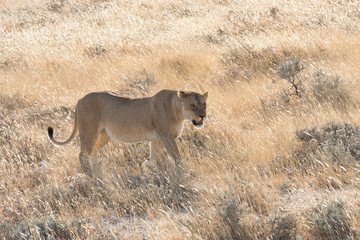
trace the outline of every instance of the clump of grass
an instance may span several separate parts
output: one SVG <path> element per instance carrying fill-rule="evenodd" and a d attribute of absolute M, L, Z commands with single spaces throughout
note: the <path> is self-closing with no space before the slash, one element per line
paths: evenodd
<path fill-rule="evenodd" d="M 66 106 L 62 106 L 56 107 L 52 109 L 40 109 L 36 107 L 33 106 L 33 107 L 25 109 L 24 114 L 24 122 L 31 124 L 38 124 L 36 125 L 42 128 L 46 128 L 51 123 L 49 122 L 58 124 L 59 122 L 63 123 L 65 119 L 66 120 L 70 120 L 69 119 L 73 120 L 75 111 L 71 109 L 72 108 Z"/>
<path fill-rule="evenodd" d="M 46 151 L 47 147 L 42 143 L 35 143 L 28 137 L 18 134 L 18 132 L 13 131 L 5 126 L 1 126 L 0 129 L 1 136 L 0 139 L 0 143 L 2 144 L 2 148 L 0 148 L 0 157 L 5 164 L 5 161 L 10 168 L 23 166 L 24 164 L 28 166 L 34 164 L 36 164 L 42 161 L 49 161 L 48 155 Z M 21 142 L 21 145 L 13 144 L 13 142 Z"/>
<path fill-rule="evenodd" d="M 92 182 L 83 174 L 77 174 L 74 176 L 70 176 L 63 180 L 66 182 L 60 184 L 54 185 L 50 185 L 52 184 L 41 186 L 38 191 L 33 197 L 35 199 L 39 199 L 46 204 L 50 208 L 46 210 L 59 214 L 65 211 L 70 212 L 77 213 L 82 211 L 84 205 L 92 204 L 94 206 L 106 206 L 106 200 L 103 198 L 106 198 L 107 189 L 99 187 Z"/>
<path fill-rule="evenodd" d="M 182 209 L 188 205 L 190 200 L 196 199 L 196 192 L 192 191 L 186 184 L 179 186 L 171 183 L 164 177 L 159 176 L 153 179 L 135 172 L 130 169 L 122 170 L 115 168 L 114 172 L 108 171 L 106 176 L 101 179 L 89 179 L 83 174 L 78 174 L 66 178 L 64 183 L 62 183 L 57 186 L 42 186 L 35 196 L 48 204 L 54 212 L 59 213 L 63 211 L 81 212 L 84 206 L 102 207 L 108 209 L 113 209 L 113 211 L 120 215 L 124 214 L 139 215 L 145 214 L 149 208 L 156 208 L 156 206 L 164 206 L 176 210 Z"/>
<path fill-rule="evenodd" d="M 163 72 L 170 73 L 177 77 L 181 78 L 182 79 L 188 79 L 192 68 L 193 68 L 194 61 L 191 56 L 187 55 L 179 55 L 181 56 L 173 57 L 175 56 L 170 56 L 162 57 L 160 60 L 160 67 Z"/>
<path fill-rule="evenodd" d="M 146 212 L 147 208 L 162 205 L 175 210 L 184 209 L 188 204 L 190 200 L 194 200 L 197 194 L 184 183 L 181 185 L 172 184 L 170 180 L 165 173 L 161 173 L 157 176 L 145 176 L 129 170 L 124 172 L 120 179 L 118 179 L 118 183 L 123 190 L 129 195 L 123 199 L 127 201 L 123 208 L 128 210 L 126 211 L 131 214 L 140 214 Z"/>
<path fill-rule="evenodd" d="M 272 96 L 268 99 L 258 98 L 260 99 L 261 107 L 261 113 L 264 118 L 268 119 L 272 117 L 274 117 L 274 113 L 283 112 L 289 110 L 290 106 L 290 101 L 291 97 L 286 89 L 283 89 L 283 90 L 279 92 Z"/>
<path fill-rule="evenodd" d="M 231 49 L 227 52 L 223 54 L 220 60 L 223 65 L 227 67 L 226 78 L 232 80 L 244 80 L 248 81 L 252 79 L 254 75 L 265 73 L 271 68 L 275 68 L 277 64 L 281 58 L 281 53 L 277 52 L 270 48 L 263 49 L 257 50 L 252 47 L 244 45 L 240 47 Z"/>
<path fill-rule="evenodd" d="M 179 142 L 182 146 L 179 148 L 184 151 L 184 154 L 187 153 L 192 157 L 196 157 L 199 153 L 207 154 L 208 146 L 209 142 L 209 137 L 202 133 L 197 131 L 184 131 L 183 135 L 179 138 Z M 188 150 L 191 146 L 195 150 L 191 151 L 186 151 L 187 148 Z"/>

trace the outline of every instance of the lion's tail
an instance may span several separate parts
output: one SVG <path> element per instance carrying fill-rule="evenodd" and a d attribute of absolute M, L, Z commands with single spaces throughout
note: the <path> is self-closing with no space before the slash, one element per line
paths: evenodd
<path fill-rule="evenodd" d="M 75 137 L 77 134 L 79 129 L 78 122 L 77 110 L 77 106 L 76 105 L 75 114 L 75 122 L 73 131 L 71 135 L 66 141 L 62 142 L 56 141 L 53 136 L 54 131 L 52 127 L 48 127 L 48 134 L 51 141 L 53 143 L 57 145 L 65 145 L 72 141 Z"/>

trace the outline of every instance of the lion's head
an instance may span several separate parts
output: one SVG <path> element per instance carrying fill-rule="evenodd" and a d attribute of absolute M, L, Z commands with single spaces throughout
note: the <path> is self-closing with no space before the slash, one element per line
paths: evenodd
<path fill-rule="evenodd" d="M 192 122 L 194 126 L 198 128 L 202 128 L 204 124 L 204 121 L 206 117 L 206 102 L 208 95 L 208 93 L 201 94 L 193 92 L 190 92 L 178 91 L 178 96 L 179 98 L 182 102 L 182 111 L 184 118 Z"/>

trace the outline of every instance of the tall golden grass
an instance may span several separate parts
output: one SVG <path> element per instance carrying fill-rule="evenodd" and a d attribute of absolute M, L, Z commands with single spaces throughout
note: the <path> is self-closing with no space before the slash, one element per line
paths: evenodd
<path fill-rule="evenodd" d="M 21 1 L 1 0 L 0 8 L 0 239 L 113 239 L 358 239 L 360 234 L 359 169 L 357 130 L 359 115 L 360 9 L 357 1 L 234 1 L 230 0 L 198 1 L 145 1 L 85 0 L 81 1 L 55 0 Z M 69 137 L 73 123 L 73 109 L 78 99 L 90 91 L 111 91 L 129 97 L 149 96 L 164 88 L 209 92 L 207 124 L 201 131 L 194 130 L 188 123 L 178 144 L 191 180 L 179 188 L 167 184 L 165 175 L 158 178 L 141 174 L 140 165 L 149 155 L 148 144 L 125 145 L 113 142 L 101 149 L 93 163 L 97 167 L 96 180 L 89 179 L 81 173 L 78 160 L 79 141 L 64 147 L 55 147 L 47 140 L 47 125 L 56 126 L 55 133 L 58 139 Z M 349 143 L 300 140 L 296 131 L 324 126 L 330 122 L 339 122 L 340 133 L 345 131 L 344 122 L 354 126 L 354 135 L 347 135 Z M 292 86 L 277 74 L 281 62 L 293 58 L 300 59 L 305 68 L 296 75 L 302 82 L 301 96 L 287 90 Z M 320 71 L 325 73 L 315 87 L 315 73 Z"/>

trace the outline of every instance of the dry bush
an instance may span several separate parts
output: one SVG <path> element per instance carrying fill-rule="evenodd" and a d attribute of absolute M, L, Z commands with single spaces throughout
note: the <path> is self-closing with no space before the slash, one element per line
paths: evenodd
<path fill-rule="evenodd" d="M 286 89 L 283 89 L 283 90 L 275 94 L 268 99 L 266 99 L 260 98 L 261 107 L 258 112 L 260 112 L 260 113 L 264 118 L 269 119 L 273 118 L 277 116 L 279 112 L 284 112 L 288 111 L 291 107 L 290 103 L 291 97 Z"/>
<path fill-rule="evenodd" d="M 33 237 L 37 237 L 40 239 L 69 239 L 74 238 L 74 236 L 67 226 L 63 221 L 55 219 L 48 217 L 44 219 L 37 219 L 27 220 L 15 226 L 12 226 L 11 233 L 8 235 L 9 239 L 28 239 Z"/>

